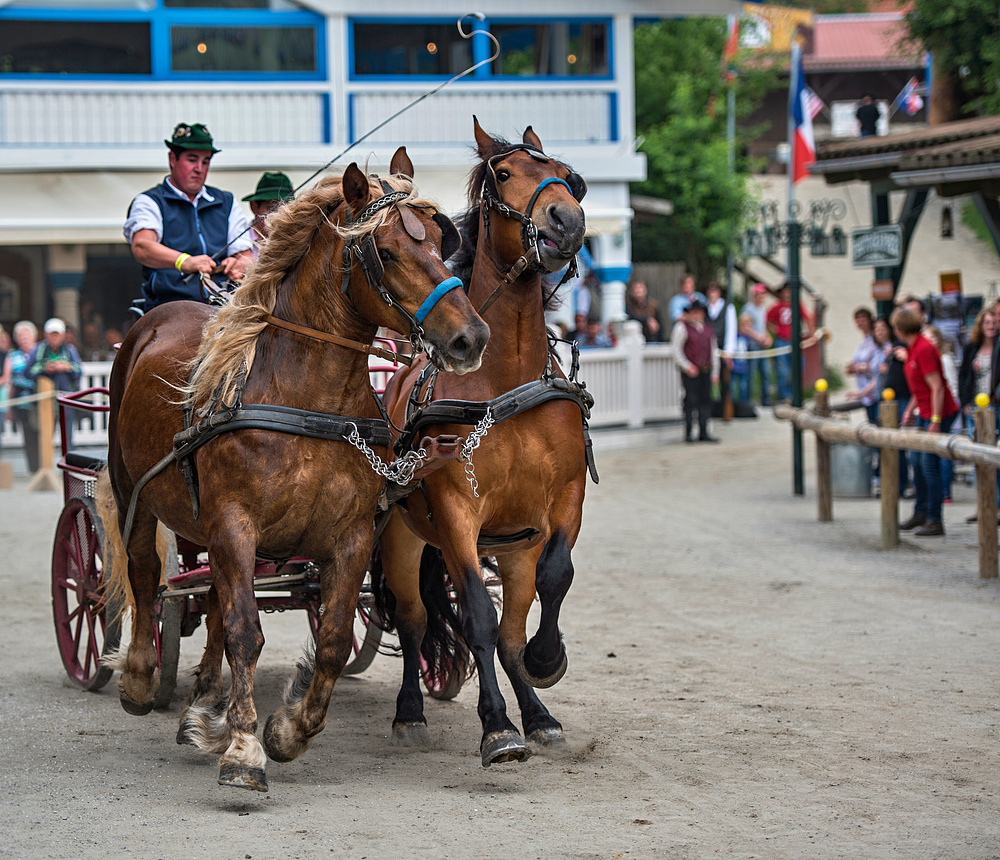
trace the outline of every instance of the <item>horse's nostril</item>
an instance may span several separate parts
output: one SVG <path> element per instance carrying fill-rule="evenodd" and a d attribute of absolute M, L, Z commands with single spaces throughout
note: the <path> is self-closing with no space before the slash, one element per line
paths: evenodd
<path fill-rule="evenodd" d="M 454 358 L 463 358 L 467 356 L 470 350 L 471 345 L 468 339 L 463 335 L 457 335 L 452 341 L 450 345 L 450 350 Z"/>
<path fill-rule="evenodd" d="M 550 223 L 559 233 L 564 235 L 566 231 L 566 227 L 560 213 L 558 204 L 553 203 L 548 206 L 547 213 L 548 219 Z"/>

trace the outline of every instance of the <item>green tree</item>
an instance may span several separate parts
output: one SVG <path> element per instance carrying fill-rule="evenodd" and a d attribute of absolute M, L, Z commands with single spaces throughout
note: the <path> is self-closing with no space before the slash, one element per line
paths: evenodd
<path fill-rule="evenodd" d="M 934 89 L 932 111 L 942 121 L 970 113 L 993 115 L 1000 113 L 1000 17 L 997 0 L 914 0 L 905 18 L 911 40 L 932 52 L 934 74 L 932 85 Z"/>
<path fill-rule="evenodd" d="M 736 170 L 730 172 L 726 128 L 726 86 L 735 87 L 738 118 L 749 116 L 766 91 L 777 86 L 777 75 L 769 63 L 749 63 L 729 85 L 722 82 L 721 58 L 726 38 L 726 19 L 691 18 L 640 25 L 635 32 L 635 57 L 636 125 L 647 160 L 647 180 L 633 185 L 634 192 L 673 201 L 675 214 L 637 225 L 633 234 L 633 258 L 642 261 L 681 261 L 702 281 L 716 276 L 729 251 L 735 251 L 742 228 L 742 216 L 750 197 L 748 181 L 752 165 L 740 154 L 748 139 L 761 130 L 738 127 Z"/>

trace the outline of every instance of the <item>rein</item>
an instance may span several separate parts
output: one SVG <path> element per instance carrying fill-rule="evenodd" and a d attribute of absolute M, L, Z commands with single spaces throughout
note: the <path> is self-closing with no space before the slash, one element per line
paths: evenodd
<path fill-rule="evenodd" d="M 361 342 L 351 340 L 291 322 L 268 314 L 264 319 L 268 325 L 317 340 L 348 348 L 393 362 L 397 361 L 408 365 L 412 365 L 413 358 L 400 353 L 395 353 L 373 345 L 367 345 Z"/>

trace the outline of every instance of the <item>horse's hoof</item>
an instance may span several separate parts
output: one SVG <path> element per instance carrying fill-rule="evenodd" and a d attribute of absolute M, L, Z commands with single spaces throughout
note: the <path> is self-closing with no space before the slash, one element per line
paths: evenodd
<path fill-rule="evenodd" d="M 566 741 L 562 729 L 553 727 L 537 729 L 528 734 L 526 740 L 530 743 L 540 747 L 550 748 L 549 749 L 565 747 Z"/>
<path fill-rule="evenodd" d="M 128 713 L 135 716 L 143 716 L 148 714 L 153 710 L 154 702 L 153 699 L 146 703 L 140 703 L 133 700 L 126 696 L 119 682 L 119 698 L 122 708 Z"/>
<path fill-rule="evenodd" d="M 568 667 L 568 660 L 565 648 L 561 648 L 561 653 L 554 670 L 545 674 L 539 674 L 544 667 L 533 665 L 530 669 L 526 664 L 527 647 L 519 653 L 517 660 L 517 670 L 522 680 L 534 688 L 543 689 L 554 686 L 564 675 Z"/>
<path fill-rule="evenodd" d="M 527 760 L 531 754 L 531 750 L 516 731 L 502 731 L 492 733 L 485 737 L 481 745 L 482 767 L 489 767 L 493 764 L 514 761 L 518 762 Z"/>
<path fill-rule="evenodd" d="M 220 766 L 218 781 L 220 785 L 263 792 L 268 791 L 266 776 L 263 768 L 249 766 L 241 764 L 234 763 Z"/>
<path fill-rule="evenodd" d="M 431 738 L 425 722 L 394 722 L 392 728 L 393 742 L 400 746 L 428 748 L 431 744 Z"/>

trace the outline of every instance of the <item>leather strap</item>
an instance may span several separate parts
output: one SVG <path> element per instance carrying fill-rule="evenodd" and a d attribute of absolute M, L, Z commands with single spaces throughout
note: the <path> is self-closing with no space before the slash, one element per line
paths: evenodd
<path fill-rule="evenodd" d="M 412 357 L 397 353 L 374 346 L 351 340 L 278 318 L 272 315 L 266 315 L 265 320 L 269 325 L 317 340 L 348 348 L 392 362 L 400 362 L 408 366 L 412 365 Z"/>

